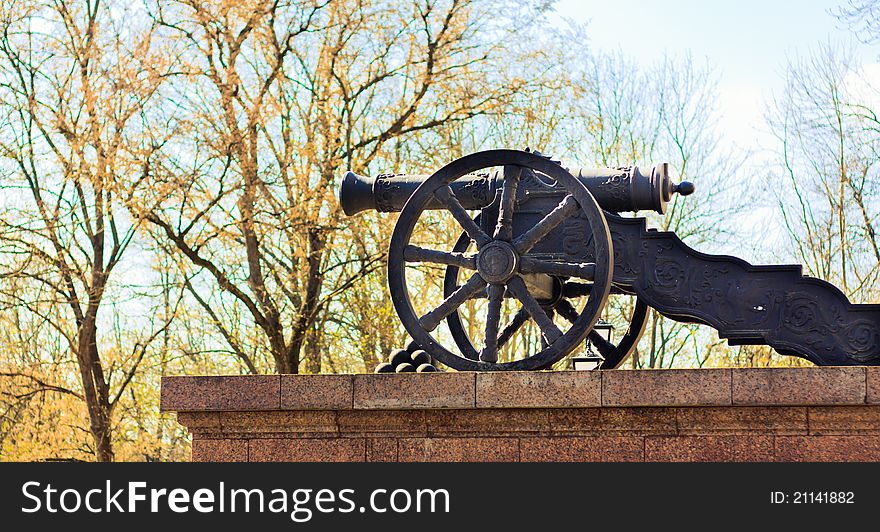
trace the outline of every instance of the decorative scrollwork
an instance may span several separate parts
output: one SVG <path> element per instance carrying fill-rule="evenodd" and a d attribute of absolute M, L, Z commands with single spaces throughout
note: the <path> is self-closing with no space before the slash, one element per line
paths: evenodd
<path fill-rule="evenodd" d="M 878 329 L 877 324 L 867 319 L 857 319 L 848 324 L 843 331 L 842 336 L 853 357 L 864 362 L 876 358 L 880 355 L 880 329 Z"/>
<path fill-rule="evenodd" d="M 731 344 L 767 344 L 784 354 L 801 356 L 821 365 L 880 364 L 880 305 L 854 305 L 829 282 L 803 276 L 799 265 L 754 266 L 736 257 L 704 254 L 690 248 L 672 233 L 646 230 L 644 220 L 611 216 L 609 225 L 615 249 L 615 283 L 622 284 L 663 315 L 682 321 L 702 323 L 717 329 L 720 337 L 729 339 Z M 632 278 L 618 273 L 617 264 L 638 264 L 642 273 Z M 620 241 L 641 243 L 617 246 Z"/>
<path fill-rule="evenodd" d="M 688 281 L 688 273 L 683 263 L 673 258 L 665 258 L 660 258 L 655 262 L 654 279 L 654 288 L 659 291 L 666 292 L 672 292 L 679 291 L 681 287 L 685 286 Z"/>
<path fill-rule="evenodd" d="M 461 187 L 455 187 L 455 194 L 463 201 L 468 201 L 472 204 L 482 205 L 491 203 L 489 181 L 488 177 L 481 174 L 481 178 L 468 181 Z"/>
<path fill-rule="evenodd" d="M 608 198 L 612 203 L 604 207 L 615 212 L 620 212 L 630 210 L 630 206 L 632 202 L 631 183 L 633 167 L 628 165 L 627 167 L 616 167 L 618 172 L 611 175 L 606 178 L 602 185 L 603 189 L 607 194 Z"/>
<path fill-rule="evenodd" d="M 796 295 L 789 298 L 783 323 L 789 328 L 796 332 L 807 333 L 813 332 L 817 329 L 821 311 L 819 309 L 817 302 L 813 299 L 804 295 Z"/>
<path fill-rule="evenodd" d="M 392 179 L 403 174 L 395 174 L 387 173 L 385 174 L 379 174 L 376 178 L 374 189 L 375 202 L 377 211 L 382 212 L 392 212 L 398 209 L 395 200 L 403 189 L 400 183 Z"/>

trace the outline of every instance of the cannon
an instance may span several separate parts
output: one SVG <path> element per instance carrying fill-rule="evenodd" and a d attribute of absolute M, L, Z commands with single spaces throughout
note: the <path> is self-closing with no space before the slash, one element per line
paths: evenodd
<path fill-rule="evenodd" d="M 670 180 L 667 162 L 652 168 L 650 173 L 645 173 L 637 166 L 613 168 L 580 168 L 570 172 L 584 185 L 603 209 L 612 212 L 635 212 L 643 210 L 652 210 L 662 215 L 673 194 L 689 195 L 694 189 L 692 183 L 675 184 Z M 368 210 L 375 210 L 379 212 L 399 212 L 421 183 L 428 179 L 428 175 L 381 174 L 373 178 L 364 177 L 349 171 L 344 176 L 339 192 L 339 203 L 347 217 Z M 495 170 L 481 174 L 468 174 L 452 182 L 449 188 L 466 210 L 481 210 L 489 207 L 497 193 L 501 191 L 504 180 L 503 170 Z M 535 187 L 523 187 L 524 200 L 534 198 L 536 194 L 557 197 L 562 189 L 552 190 L 537 183 Z M 444 205 L 437 197 L 430 197 L 425 209 L 444 209 Z M 540 175 L 529 174 L 536 179 L 541 179 Z"/>
<path fill-rule="evenodd" d="M 600 368 L 617 368 L 638 344 L 650 308 L 674 320 L 713 326 L 731 345 L 766 344 L 782 354 L 802 357 L 818 365 L 880 365 L 880 304 L 853 304 L 836 287 L 820 279 L 804 276 L 800 265 L 754 265 L 733 256 L 704 254 L 687 246 L 674 233 L 648 229 L 645 218 L 620 215 L 648 210 L 663 214 L 674 195 L 688 196 L 696 190 L 690 182 L 673 183 L 666 163 L 645 170 L 636 166 L 573 170 L 535 151 L 491 150 L 464 156 L 429 175 L 383 174 L 371 179 L 349 172 L 343 177 L 338 198 L 344 214 L 351 216 L 363 211 L 400 212 L 388 247 L 388 282 L 393 305 L 408 334 L 433 358 L 453 369 L 475 371 L 548 369 L 589 340 L 603 358 Z M 416 312 L 407 279 L 408 264 L 435 264 L 444 268 L 442 302 L 425 312 Z M 447 210 L 463 230 L 450 251 L 411 242 L 418 220 L 430 210 Z M 636 297 L 627 332 L 614 344 L 594 331 L 611 293 Z M 531 352 L 523 352 L 509 360 L 499 361 L 498 352 L 529 321 L 538 328 L 541 343 Z M 485 314 L 479 328 L 483 338 L 476 345 L 462 321 L 461 307 L 473 299 L 485 300 Z M 456 350 L 443 345 L 435 331 L 445 321 Z M 515 308 L 502 328 L 502 308 Z"/>

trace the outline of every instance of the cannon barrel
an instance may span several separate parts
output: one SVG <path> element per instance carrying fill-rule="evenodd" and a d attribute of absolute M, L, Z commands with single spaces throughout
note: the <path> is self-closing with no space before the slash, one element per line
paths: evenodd
<path fill-rule="evenodd" d="M 689 195 L 695 190 L 690 182 L 672 183 L 668 173 L 668 163 L 660 163 L 644 174 L 638 166 L 611 168 L 577 168 L 568 170 L 583 183 L 604 210 L 612 212 L 635 212 L 643 210 L 651 210 L 663 214 L 672 194 Z M 345 214 L 349 216 L 367 210 L 376 210 L 380 212 L 398 212 L 420 184 L 430 176 L 415 174 L 381 174 L 373 178 L 358 175 L 350 171 L 344 175 L 339 191 L 339 202 Z M 478 210 L 490 206 L 501 187 L 502 175 L 500 169 L 486 174 L 466 174 L 452 183 L 451 188 L 465 209 Z M 537 193 L 541 190 L 520 186 L 521 197 Z M 534 176 L 545 188 L 552 191 L 552 183 L 546 183 L 546 177 Z M 437 200 L 433 198 L 426 208 L 437 209 L 445 207 Z"/>

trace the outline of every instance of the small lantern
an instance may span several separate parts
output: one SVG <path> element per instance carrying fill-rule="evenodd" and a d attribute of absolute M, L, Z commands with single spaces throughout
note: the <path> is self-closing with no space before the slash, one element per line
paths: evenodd
<path fill-rule="evenodd" d="M 593 350 L 592 342 L 588 338 L 586 341 L 586 348 L 583 356 L 575 357 L 571 358 L 574 370 L 593 370 L 597 368 L 604 362 L 604 358 L 598 353 Z M 605 320 L 599 319 L 592 329 L 602 336 L 608 343 L 612 343 L 613 329 L 613 325 Z"/>

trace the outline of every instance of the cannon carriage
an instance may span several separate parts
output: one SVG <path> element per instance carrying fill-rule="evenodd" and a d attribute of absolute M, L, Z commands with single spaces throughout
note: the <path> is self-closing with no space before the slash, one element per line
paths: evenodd
<path fill-rule="evenodd" d="M 688 247 L 672 233 L 647 229 L 644 218 L 618 216 L 624 212 L 653 211 L 663 214 L 674 194 L 685 196 L 695 191 L 691 182 L 673 183 L 665 163 L 646 171 L 637 166 L 591 169 L 570 169 L 534 151 L 492 150 L 461 157 L 431 175 L 384 174 L 371 179 L 348 172 L 343 179 L 339 193 L 341 208 L 349 216 L 362 211 L 400 212 L 388 249 L 388 281 L 393 304 L 403 325 L 415 341 L 435 359 L 454 369 L 479 371 L 547 369 L 582 345 L 588 337 L 604 359 L 601 368 L 617 368 L 637 345 L 650 307 L 673 319 L 710 325 L 732 344 L 769 344 L 782 354 L 799 356 L 821 365 L 880 364 L 880 305 L 855 305 L 829 283 L 802 275 L 800 266 L 754 266 L 732 256 L 703 254 Z M 432 263 L 444 266 L 443 302 L 420 316 L 415 310 L 407 282 L 406 263 Z M 447 210 L 463 230 L 451 251 L 411 243 L 416 224 L 426 210 Z M 594 330 L 612 292 L 636 297 L 628 330 L 617 343 L 609 342 Z M 528 321 L 536 324 L 541 336 L 540 348 L 507 361 L 498 361 L 498 351 Z M 460 307 L 474 297 L 487 300 L 482 341 L 475 346 L 462 323 Z M 446 320 L 458 353 L 441 344 L 433 333 Z M 508 322 L 501 323 L 503 301 L 514 300 L 520 307 Z M 566 321 L 565 327 L 555 322 L 556 315 Z"/>

